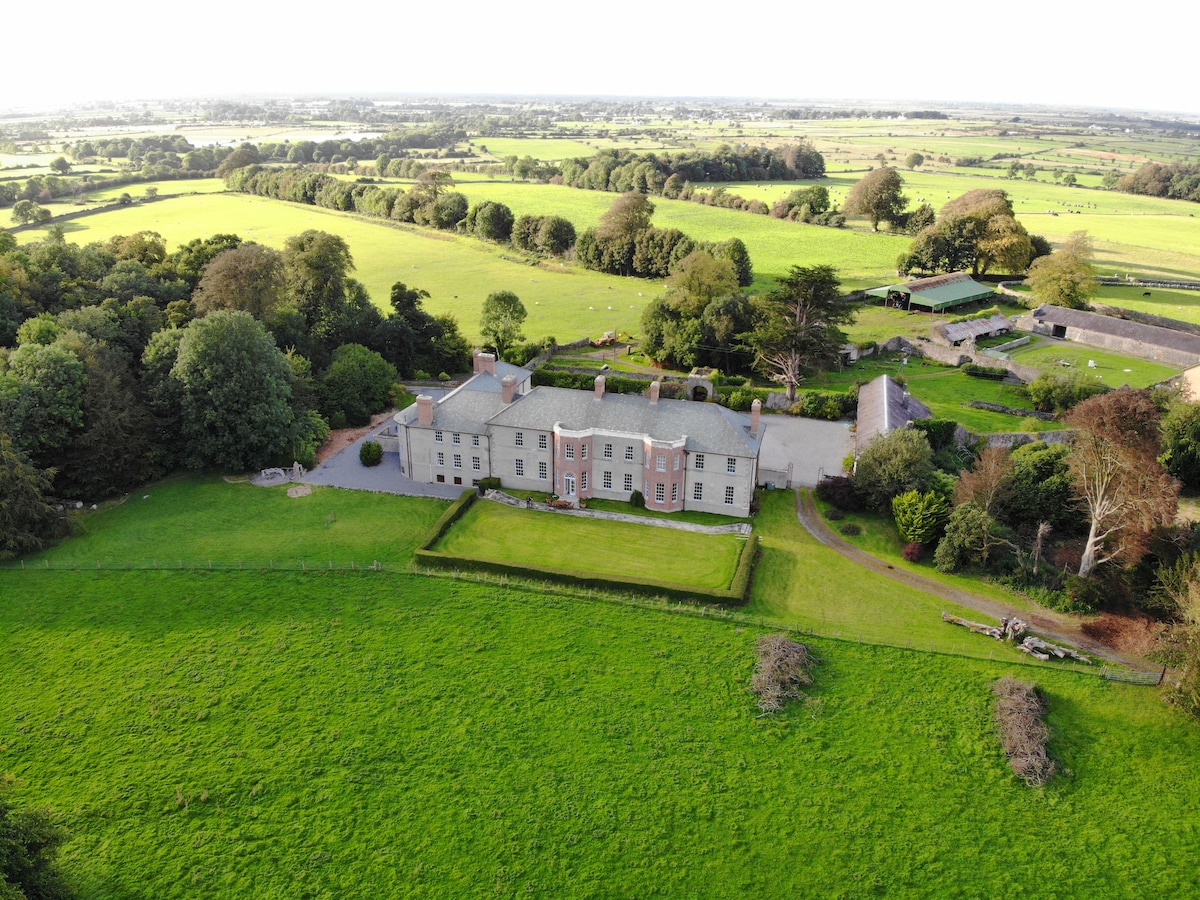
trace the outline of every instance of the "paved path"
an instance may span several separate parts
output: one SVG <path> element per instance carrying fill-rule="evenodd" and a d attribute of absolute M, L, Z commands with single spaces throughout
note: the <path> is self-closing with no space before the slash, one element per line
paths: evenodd
<path fill-rule="evenodd" d="M 1150 671 L 1152 667 L 1142 658 L 1119 652 L 1085 635 L 1075 622 L 1048 611 L 1034 614 L 958 589 L 916 573 L 898 569 L 851 545 L 832 530 L 820 515 L 809 491 L 797 491 L 798 519 L 814 538 L 857 564 L 908 586 L 982 613 L 997 620 L 1005 616 L 1014 616 L 1026 621 L 1039 636 L 1079 648 L 1087 654 L 1121 664 L 1140 671 Z"/>
<path fill-rule="evenodd" d="M 759 461 L 759 468 L 784 472 L 791 466 L 791 485 L 812 486 L 818 484 L 821 475 L 842 474 L 843 462 L 852 449 L 853 436 L 846 421 L 832 422 L 782 414 L 763 415 L 765 430 Z"/>
<path fill-rule="evenodd" d="M 363 466 L 358 457 L 361 444 L 392 425 L 392 421 L 386 421 L 321 464 L 300 479 L 302 483 L 408 496 L 417 496 L 451 500 L 457 499 L 467 487 L 461 486 L 417 482 L 401 474 L 398 453 L 384 453 L 381 465 L 374 467 Z"/>
<path fill-rule="evenodd" d="M 553 508 L 544 503 L 528 503 L 504 492 L 492 489 L 486 492 L 485 499 L 511 506 L 545 512 L 555 512 L 560 514 L 622 522 L 708 534 L 729 534 L 733 533 L 747 535 L 751 534 L 752 526 L 747 523 L 734 523 L 726 525 L 709 526 L 681 521 L 596 510 L 572 508 L 565 509 Z"/>

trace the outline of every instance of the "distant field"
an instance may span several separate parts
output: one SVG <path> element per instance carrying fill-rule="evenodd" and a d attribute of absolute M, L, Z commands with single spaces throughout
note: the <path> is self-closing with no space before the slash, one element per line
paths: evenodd
<path fill-rule="evenodd" d="M 537 160 L 550 161 L 558 161 L 569 158 L 593 156 L 597 151 L 597 147 L 575 140 L 536 139 L 526 140 L 511 138 L 488 137 L 473 139 L 475 148 L 486 148 L 487 153 L 499 159 L 514 155 L 519 157 L 530 156 Z"/>
<path fill-rule="evenodd" d="M 833 264 L 847 288 L 874 286 L 894 280 L 896 256 L 908 247 L 909 238 L 802 225 L 759 215 L 655 197 L 654 225 L 661 228 L 677 228 L 696 239 L 718 241 L 737 236 L 745 242 L 750 253 L 758 283 L 768 286 L 784 275 L 791 265 Z M 578 229 L 594 226 L 618 197 L 615 193 L 580 190 L 561 186 L 484 182 L 462 183 L 458 188 L 473 203 L 488 199 L 508 204 L 515 214 L 561 215 L 573 221 Z M 791 182 L 791 190 L 808 182 Z"/>
<path fill-rule="evenodd" d="M 1200 325 L 1200 291 L 1152 287 L 1137 285 L 1099 285 L 1095 299 L 1097 303 L 1138 311 Z M 1032 297 L 1032 292 L 1023 285 L 1015 285 L 1013 289 Z"/>
<path fill-rule="evenodd" d="M 584 573 L 614 579 L 649 580 L 708 588 L 723 589 L 730 587 L 743 541 L 734 535 L 712 535 L 518 509 L 494 503 L 481 502 L 475 504 L 432 549 L 456 556 Z"/>
<path fill-rule="evenodd" d="M 192 239 L 228 231 L 279 249 L 288 237 L 312 228 L 341 234 L 350 245 L 357 271 L 376 305 L 387 310 L 392 284 L 398 281 L 429 291 L 432 297 L 423 303 L 431 313 L 455 313 L 466 336 L 477 339 L 479 316 L 484 298 L 491 292 L 506 289 L 518 293 L 530 314 L 523 328 L 531 340 L 551 335 L 564 342 L 618 328 L 638 335 L 642 308 L 660 291 L 659 283 L 604 275 L 552 262 L 538 268 L 506 255 L 504 248 L 449 234 L 395 226 L 317 208 L 242 195 L 218 194 L 160 200 L 63 223 L 68 239 L 82 244 L 145 229 L 161 232 L 171 249 Z M 38 240 L 45 231 L 33 230 L 17 236 L 23 242 Z"/>

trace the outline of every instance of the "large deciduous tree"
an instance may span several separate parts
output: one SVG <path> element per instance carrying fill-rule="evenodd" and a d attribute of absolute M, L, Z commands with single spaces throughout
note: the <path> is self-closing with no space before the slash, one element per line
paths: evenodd
<path fill-rule="evenodd" d="M 883 221 L 895 227 L 902 221 L 903 212 L 908 200 L 902 193 L 903 180 L 897 169 L 886 166 L 869 172 L 850 189 L 843 211 L 848 215 L 864 216 L 869 219 L 874 230 L 878 231 L 878 222 Z"/>
<path fill-rule="evenodd" d="M 757 304 L 756 327 L 743 336 L 747 348 L 755 354 L 756 362 L 771 379 L 785 386 L 789 403 L 795 402 L 797 388 L 807 373 L 838 365 L 840 347 L 847 340 L 838 326 L 853 322 L 857 304 L 840 293 L 840 282 L 832 267 L 823 265 L 810 267 L 793 266 L 778 288 Z"/>
<path fill-rule="evenodd" d="M 193 298 L 196 310 L 202 315 L 221 309 L 246 311 L 261 321 L 271 314 L 281 302 L 286 284 L 283 255 L 274 249 L 253 243 L 247 243 L 221 252 L 206 265 Z"/>
<path fill-rule="evenodd" d="M 518 341 L 524 338 L 521 327 L 527 315 L 526 309 L 516 294 L 510 291 L 500 291 L 490 294 L 484 301 L 480 323 L 480 332 L 496 351 L 497 357 L 502 359 L 510 348 Z"/>
<path fill-rule="evenodd" d="M 889 508 L 893 498 L 910 491 L 924 492 L 931 487 L 935 468 L 932 460 L 933 452 L 925 433 L 911 428 L 901 428 L 873 439 L 859 455 L 852 478 L 855 492 L 869 508 L 881 511 Z"/>
<path fill-rule="evenodd" d="M 1088 513 L 1089 529 L 1079 571 L 1081 578 L 1090 574 L 1096 566 L 1111 559 L 1134 563 L 1144 553 L 1146 537 L 1156 527 L 1168 525 L 1175 516 L 1179 486 L 1159 464 L 1160 430 L 1159 412 L 1148 392 L 1126 388 L 1089 398 L 1072 409 L 1065 420 L 1076 431 L 1067 464 Z"/>
<path fill-rule="evenodd" d="M 59 848 L 67 839 L 66 832 L 52 820 L 50 813 L 43 809 L 15 809 L 0 797 L 0 898 L 7 900 L 65 900 L 73 895 L 57 868 L 55 858 Z"/>
<path fill-rule="evenodd" d="M 1036 303 L 1076 308 L 1085 308 L 1096 294 L 1097 284 L 1092 264 L 1093 248 L 1090 238 L 1085 231 L 1075 231 L 1060 248 L 1049 255 L 1036 259 L 1030 267 L 1026 283 L 1031 289 Z"/>
<path fill-rule="evenodd" d="M 298 418 L 292 405 L 291 366 L 264 327 L 245 311 L 219 311 L 192 323 L 183 333 L 171 375 L 181 383 L 182 420 L 180 437 L 185 461 L 191 467 L 217 466 L 235 471 L 253 470 L 283 457 L 293 443 Z"/>
<path fill-rule="evenodd" d="M 973 275 L 982 275 L 994 267 L 1010 272 L 1024 272 L 1034 253 L 1033 241 L 1025 228 L 1014 217 L 1012 204 L 1005 191 L 994 189 L 976 189 L 968 192 L 952 200 L 942 208 L 935 222 L 922 228 L 907 253 L 900 257 L 900 271 L 949 272 L 970 269 Z"/>

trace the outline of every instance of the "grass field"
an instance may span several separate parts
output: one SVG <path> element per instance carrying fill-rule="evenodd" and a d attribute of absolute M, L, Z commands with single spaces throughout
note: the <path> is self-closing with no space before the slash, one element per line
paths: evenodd
<path fill-rule="evenodd" d="M 298 566 L 299 562 L 342 565 L 369 563 L 376 560 L 393 567 L 406 566 L 423 533 L 445 510 L 444 502 L 316 486 L 308 497 L 289 498 L 284 487 L 261 488 L 247 483 L 232 484 L 199 476 L 180 476 L 146 486 L 120 504 L 78 516 L 75 537 L 29 560 L 30 566 L 46 560 L 55 567 L 92 564 L 144 566 L 150 564 L 199 566 L 243 563 L 247 566 Z"/>
<path fill-rule="evenodd" d="M 744 540 L 734 535 L 709 535 L 637 524 L 555 515 L 489 503 L 477 503 L 430 549 L 455 556 L 569 571 L 613 579 L 664 581 L 682 585 L 721 589 L 730 587 Z"/>
<path fill-rule="evenodd" d="M 1115 354 L 1067 341 L 1044 341 L 1018 348 L 1011 353 L 1015 362 L 1039 367 L 1048 372 L 1082 372 L 1112 388 L 1126 384 L 1137 388 L 1145 387 L 1165 381 L 1179 374 L 1179 368 Z M 1095 362 L 1095 367 L 1089 366 L 1089 362 Z"/>
<path fill-rule="evenodd" d="M 773 719 L 761 718 L 748 691 L 756 628 L 454 580 L 391 574 L 0 571 L 0 771 L 12 801 L 51 804 L 71 834 L 63 864 L 81 898 L 550 896 L 557 897 L 1017 897 L 1046 891 L 1069 897 L 1188 897 L 1200 890 L 1193 858 L 1200 824 L 1195 807 L 1200 730 L 1157 701 L 1155 689 L 1108 683 L 1092 675 L 817 638 L 807 639 L 821 660 L 810 700 Z M 844 565 L 799 529 L 788 494 L 778 492 L 764 507 L 758 611 L 773 597 L 776 612 L 817 618 L 816 604 L 850 623 L 936 619 L 935 603 Z M 1065 773 L 1044 789 L 1030 790 L 1010 776 L 991 723 L 989 684 L 1005 673 L 1040 683 L 1047 699 L 1053 753 Z M 418 525 L 396 516 L 396 534 L 417 535 Z M 135 527 L 131 520 L 108 526 L 114 537 Z M 140 527 L 152 527 L 162 510 L 146 513 Z M 234 523 L 230 534 L 267 526 Z"/>
<path fill-rule="evenodd" d="M 485 296 L 494 291 L 507 289 L 519 294 L 529 313 L 523 329 L 531 340 L 551 335 L 564 342 L 618 328 L 639 334 L 641 311 L 660 289 L 659 283 L 604 275 L 554 263 L 536 268 L 494 245 L 449 234 L 395 226 L 317 208 L 242 195 L 218 194 L 160 200 L 63 223 L 68 240 L 84 243 L 149 229 L 164 235 L 170 249 L 197 237 L 227 232 L 280 249 L 288 237 L 310 229 L 327 230 L 346 238 L 354 257 L 357 277 L 366 285 L 375 304 L 386 310 L 392 284 L 399 281 L 431 292 L 423 306 L 432 313 L 455 313 L 465 335 L 478 339 L 479 316 Z M 24 242 L 40 239 L 44 232 L 33 229 L 18 236 Z"/>

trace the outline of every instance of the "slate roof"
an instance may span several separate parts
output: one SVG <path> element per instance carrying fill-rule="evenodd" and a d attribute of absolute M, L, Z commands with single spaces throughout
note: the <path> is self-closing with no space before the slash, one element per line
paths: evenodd
<path fill-rule="evenodd" d="M 1200 336 L 1171 329 L 1059 306 L 1043 306 L 1031 312 L 1034 322 L 1068 327 L 1140 342 L 1200 357 Z"/>
<path fill-rule="evenodd" d="M 519 397 L 491 418 L 488 424 L 548 431 L 557 424 L 570 431 L 595 430 L 601 432 L 646 435 L 655 440 L 677 441 L 686 437 L 685 447 L 688 451 L 733 456 L 757 456 L 765 428 L 760 427 L 758 436 L 750 435 L 748 417 L 713 403 L 664 399 L 652 404 L 647 396 L 607 393 L 599 399 L 590 391 L 539 386 Z"/>
<path fill-rule="evenodd" d="M 860 388 L 856 431 L 858 447 L 865 447 L 873 438 L 906 426 L 912 420 L 932 417 L 931 409 L 907 393 L 906 389 L 887 375 L 882 375 Z"/>

